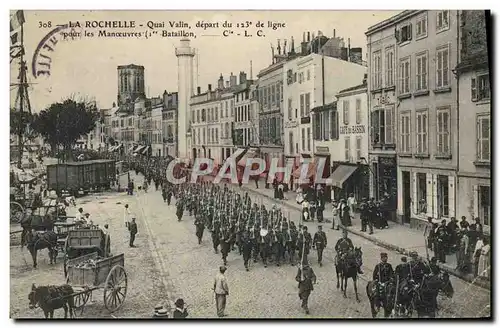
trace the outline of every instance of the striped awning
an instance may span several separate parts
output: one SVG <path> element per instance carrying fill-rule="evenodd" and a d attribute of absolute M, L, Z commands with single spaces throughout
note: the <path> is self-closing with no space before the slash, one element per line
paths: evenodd
<path fill-rule="evenodd" d="M 147 147 L 145 146 L 139 145 L 134 151 L 134 153 L 141 153 L 141 151 L 145 148 Z"/>

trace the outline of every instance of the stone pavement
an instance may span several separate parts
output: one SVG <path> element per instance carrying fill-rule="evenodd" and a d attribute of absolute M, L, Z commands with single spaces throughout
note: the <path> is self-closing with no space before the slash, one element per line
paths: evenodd
<path fill-rule="evenodd" d="M 374 234 L 371 235 L 366 232 L 360 232 L 361 222 L 359 218 L 359 214 L 355 213 L 355 218 L 352 220 L 353 226 L 345 228 L 350 232 L 371 241 L 376 244 L 385 248 L 407 255 L 411 251 L 417 251 L 420 256 L 426 257 L 426 250 L 424 233 L 396 223 L 389 221 L 389 229 L 374 229 Z M 278 200 L 274 199 L 274 191 L 272 188 L 266 189 L 263 181 L 259 181 L 259 188 L 257 189 L 255 183 L 251 182 L 242 186 L 243 189 L 256 193 L 267 198 L 272 198 L 275 202 L 287 207 L 302 211 L 301 206 L 295 202 L 296 193 L 292 191 L 286 192 L 284 200 Z M 489 289 L 491 288 L 489 281 L 481 279 L 476 279 L 470 274 L 464 274 L 455 269 L 457 263 L 455 254 L 446 256 L 446 263 L 440 263 L 440 267 L 447 272 L 467 281 L 472 282 L 482 287 Z M 324 216 L 326 220 L 332 220 L 333 214 L 331 203 L 327 203 L 325 207 Z M 429 250 L 429 257 L 434 256 L 434 252 Z"/>

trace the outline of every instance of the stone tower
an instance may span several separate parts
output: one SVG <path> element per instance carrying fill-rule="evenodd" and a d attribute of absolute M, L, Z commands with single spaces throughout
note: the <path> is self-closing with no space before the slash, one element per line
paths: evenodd
<path fill-rule="evenodd" d="M 122 107 L 127 106 L 131 106 L 132 110 L 136 99 L 140 96 L 145 97 L 144 67 L 137 65 L 131 64 L 129 65 L 122 65 L 117 67 L 118 75 L 118 91 L 117 98 L 118 106 Z"/>
<path fill-rule="evenodd" d="M 194 49 L 190 47 L 190 40 L 185 38 L 180 41 L 180 46 L 176 48 L 175 52 L 178 59 L 178 117 L 177 121 L 178 127 L 177 131 L 178 133 L 177 157 L 181 159 L 191 158 L 188 143 L 188 131 L 190 124 L 189 119 L 190 99 L 193 94 L 193 58 L 195 55 Z"/>

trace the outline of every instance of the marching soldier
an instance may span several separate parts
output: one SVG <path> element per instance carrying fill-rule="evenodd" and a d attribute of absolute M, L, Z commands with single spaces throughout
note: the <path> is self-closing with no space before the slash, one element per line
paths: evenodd
<path fill-rule="evenodd" d="M 172 196 L 173 194 L 172 189 L 171 187 L 167 187 L 166 200 L 167 198 L 167 205 L 170 205 L 171 203 Z"/>
<path fill-rule="evenodd" d="M 311 293 L 314 289 L 313 284 L 316 284 L 317 277 L 312 269 L 308 264 L 307 260 L 304 260 L 299 267 L 295 280 L 300 284 L 298 285 L 299 291 L 299 297 L 302 302 L 301 307 L 306 311 L 304 312 L 309 315 L 308 300 Z"/>
<path fill-rule="evenodd" d="M 220 230 L 219 232 L 220 226 L 220 222 L 217 220 L 215 220 L 213 226 L 213 228 L 211 234 L 212 239 L 213 247 L 215 254 L 218 254 L 218 247 L 220 243 Z"/>
<path fill-rule="evenodd" d="M 177 203 L 177 208 L 176 213 L 178 220 L 178 222 L 180 222 L 182 218 L 184 210 L 184 203 L 183 199 L 180 199 Z"/>
<path fill-rule="evenodd" d="M 281 248 L 281 241 L 282 237 L 280 233 L 273 229 L 270 239 L 271 239 L 271 253 L 274 257 L 273 259 L 277 266 L 280 266 Z"/>
<path fill-rule="evenodd" d="M 259 230 L 256 222 L 255 225 L 252 227 L 250 227 L 250 240 L 252 245 L 253 261 L 255 264 L 257 261 L 257 260 L 259 252 L 259 246 L 257 238 L 258 238 Z"/>
<path fill-rule="evenodd" d="M 308 230 L 307 226 L 302 226 L 302 234 L 299 234 L 298 238 L 297 247 L 298 245 L 299 258 L 303 261 L 307 260 L 307 257 L 312 244 L 312 238 Z"/>
<path fill-rule="evenodd" d="M 242 245 L 242 249 L 244 264 L 246 271 L 249 271 L 249 261 L 251 258 L 251 254 L 253 246 L 252 242 L 249 235 L 248 231 L 244 231 L 241 240 Z"/>
<path fill-rule="evenodd" d="M 268 231 L 263 231 L 265 232 L 261 232 L 261 235 L 259 239 L 259 249 L 261 257 L 262 260 L 265 268 L 267 268 L 267 261 L 269 254 L 270 237 Z"/>
<path fill-rule="evenodd" d="M 221 230 L 220 244 L 221 246 L 221 252 L 224 265 L 225 267 L 227 264 L 227 257 L 229 253 L 230 249 L 230 235 L 229 230 L 225 227 L 224 226 Z"/>
<path fill-rule="evenodd" d="M 396 281 L 399 281 L 399 284 L 401 284 L 401 282 L 409 276 L 409 269 L 410 271 L 409 265 L 407 262 L 407 257 L 405 256 L 404 255 L 401 259 L 401 263 L 397 265 L 395 269 L 395 273 Z"/>
<path fill-rule="evenodd" d="M 288 253 L 289 259 L 291 265 L 295 265 L 294 261 L 295 255 L 295 251 L 297 246 L 298 240 L 298 234 L 299 234 L 295 225 L 294 222 L 290 222 L 290 225 L 289 238 L 286 243 L 287 253 Z"/>
<path fill-rule="evenodd" d="M 321 225 L 318 226 L 318 231 L 315 233 L 313 241 L 313 248 L 315 247 L 317 251 L 319 265 L 322 266 L 322 257 L 324 248 L 326 248 L 327 244 L 327 238 L 325 233 L 322 229 Z"/>
<path fill-rule="evenodd" d="M 195 224 L 196 228 L 196 235 L 198 239 L 198 244 L 201 244 L 205 227 L 204 221 L 201 216 L 196 216 L 194 224 Z"/>

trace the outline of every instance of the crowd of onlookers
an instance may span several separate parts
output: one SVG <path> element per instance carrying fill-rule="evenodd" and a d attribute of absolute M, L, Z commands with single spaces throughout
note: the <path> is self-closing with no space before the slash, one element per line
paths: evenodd
<path fill-rule="evenodd" d="M 469 223 L 463 215 L 459 223 L 453 216 L 449 222 L 442 220 L 440 224 L 433 222 L 432 218 L 428 218 L 430 229 L 427 239 L 427 247 L 434 251 L 438 260 L 442 263 L 446 263 L 446 255 L 456 254 L 457 264 L 456 269 L 464 273 L 471 273 L 475 276 L 489 278 L 490 272 L 490 258 L 491 248 L 489 238 L 483 234 L 483 228 L 479 218 L 475 219 L 473 224 Z"/>

